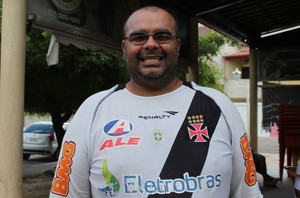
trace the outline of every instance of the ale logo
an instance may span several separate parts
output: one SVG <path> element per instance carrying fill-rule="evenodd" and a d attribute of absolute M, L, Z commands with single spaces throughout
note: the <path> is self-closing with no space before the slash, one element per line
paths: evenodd
<path fill-rule="evenodd" d="M 129 133 L 133 130 L 133 125 L 129 121 L 121 119 L 117 120 L 114 120 L 109 122 L 104 126 L 103 131 L 104 133 L 110 136 L 122 136 Z"/>
<path fill-rule="evenodd" d="M 139 137 L 119 137 L 125 135 L 133 131 L 133 124 L 127 120 L 119 119 L 120 120 L 115 120 L 111 121 L 104 125 L 103 132 L 109 136 L 111 137 L 111 138 L 104 140 L 104 141 L 100 147 L 100 151 L 107 149 L 109 149 L 122 146 L 136 146 L 140 144 L 141 138 Z"/>

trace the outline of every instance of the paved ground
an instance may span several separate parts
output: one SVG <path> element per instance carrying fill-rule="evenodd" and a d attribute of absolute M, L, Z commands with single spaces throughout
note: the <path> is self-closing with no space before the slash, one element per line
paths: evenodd
<path fill-rule="evenodd" d="M 49 193 L 50 188 L 53 176 L 53 170 L 56 166 L 56 162 L 51 162 L 49 163 L 45 163 L 40 165 L 36 165 L 30 168 L 26 167 L 23 168 L 23 198 L 47 198 Z M 262 137 L 258 137 L 258 152 L 262 154 L 266 157 L 268 172 L 271 176 L 275 177 L 279 177 L 279 153 L 278 138 Z M 293 198 L 293 194 L 291 180 L 287 176 L 285 169 L 284 171 L 283 180 L 278 183 L 277 187 L 273 188 L 267 188 L 263 186 L 263 181 L 262 177 L 258 173 L 258 182 L 264 198 Z"/>
<path fill-rule="evenodd" d="M 52 180 L 53 178 L 53 172 L 47 171 L 43 173 L 38 175 L 36 175 L 23 177 L 22 192 L 23 190 L 23 198 L 48 198 Z"/>
<path fill-rule="evenodd" d="M 258 137 L 258 152 L 264 155 L 266 158 L 268 172 L 271 176 L 275 177 L 279 177 L 279 151 L 278 138 L 264 137 Z M 279 182 L 276 188 L 269 188 L 263 187 L 263 181 L 262 177 L 258 173 L 258 180 L 260 187 L 261 190 L 264 196 L 264 198 L 293 198 L 292 184 L 291 179 L 287 177 L 286 169 L 285 171 L 284 169 L 283 176 L 283 180 Z"/>

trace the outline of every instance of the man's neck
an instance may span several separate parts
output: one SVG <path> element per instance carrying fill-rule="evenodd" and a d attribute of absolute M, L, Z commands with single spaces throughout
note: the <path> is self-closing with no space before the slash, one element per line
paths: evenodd
<path fill-rule="evenodd" d="M 161 88 L 157 89 L 146 87 L 136 83 L 132 80 L 129 81 L 126 85 L 127 90 L 132 93 L 136 95 L 143 96 L 156 96 L 168 93 L 173 91 L 180 87 L 183 83 L 182 81 L 177 78 L 174 78 L 171 82 Z"/>

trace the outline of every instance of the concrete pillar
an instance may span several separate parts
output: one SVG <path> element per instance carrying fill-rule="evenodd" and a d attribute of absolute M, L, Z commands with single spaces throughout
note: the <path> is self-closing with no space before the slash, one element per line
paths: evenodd
<path fill-rule="evenodd" d="M 250 48 L 250 142 L 253 149 L 257 150 L 257 104 L 257 87 L 258 89 L 257 82 L 257 50 L 252 48 Z"/>
<path fill-rule="evenodd" d="M 0 177 L 0 197 L 11 198 L 22 198 L 22 138 L 24 103 L 24 91 L 25 45 L 25 41 L 26 21 L 25 17 L 26 9 L 26 0 L 2 0 L 2 23 L 1 46 L 1 61 L 0 94 Z"/>

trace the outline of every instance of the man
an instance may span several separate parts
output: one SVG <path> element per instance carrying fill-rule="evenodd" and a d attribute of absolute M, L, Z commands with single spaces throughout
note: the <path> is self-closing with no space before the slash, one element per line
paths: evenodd
<path fill-rule="evenodd" d="M 100 92 L 88 98 L 77 111 L 65 135 L 61 152 L 51 190 L 50 197 L 109 197 L 113 196 L 119 198 L 131 197 L 142 198 L 151 197 L 194 198 L 199 197 L 214 198 L 218 197 L 251 198 L 262 197 L 256 179 L 254 164 L 243 121 L 234 106 L 227 97 L 215 90 L 198 86 L 194 83 L 184 83 L 175 76 L 181 41 L 177 34 L 177 24 L 174 18 L 169 12 L 157 7 L 150 6 L 142 8 L 134 12 L 127 20 L 124 27 L 124 38 L 122 42 L 123 53 L 132 79 L 125 86 L 117 85 L 109 90 Z"/>
<path fill-rule="evenodd" d="M 279 178 L 275 178 L 271 176 L 267 173 L 266 158 L 261 154 L 253 150 L 252 151 L 253 159 L 255 164 L 256 170 L 256 172 L 262 175 L 263 177 L 263 185 L 266 187 L 276 187 L 279 180 Z"/>

